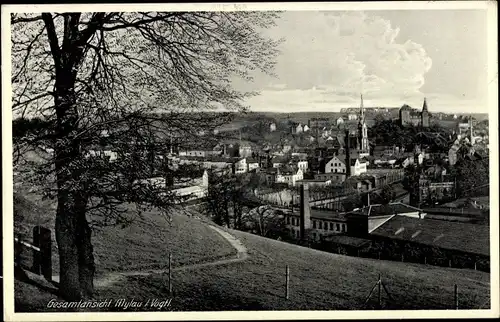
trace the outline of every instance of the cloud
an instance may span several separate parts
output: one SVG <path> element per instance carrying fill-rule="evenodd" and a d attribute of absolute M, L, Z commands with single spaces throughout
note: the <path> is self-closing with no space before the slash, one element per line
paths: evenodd
<path fill-rule="evenodd" d="M 271 37 L 284 37 L 285 41 L 281 46 L 281 53 L 276 66 L 277 79 L 268 79 L 264 82 L 265 90 L 261 93 L 267 100 L 284 105 L 288 104 L 292 106 L 305 104 L 350 103 L 359 104 L 359 93 L 375 99 L 390 98 L 398 98 L 402 100 L 406 97 L 422 95 L 419 90 L 425 84 L 425 75 L 432 67 L 432 60 L 421 45 L 410 40 L 401 43 L 397 38 L 400 29 L 392 27 L 390 22 L 371 13 L 355 12 L 285 12 L 277 27 L 269 31 Z M 277 99 L 282 94 L 272 94 L 271 91 L 286 91 L 283 103 Z M 262 98 L 254 98 L 248 102 L 252 105 L 263 103 Z M 298 96 L 296 90 L 302 90 Z"/>

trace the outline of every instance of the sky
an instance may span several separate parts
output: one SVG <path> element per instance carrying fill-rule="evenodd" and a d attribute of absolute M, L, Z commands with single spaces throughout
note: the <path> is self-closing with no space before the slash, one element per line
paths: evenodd
<path fill-rule="evenodd" d="M 288 112 L 311 111 L 337 111 L 341 108 L 359 106 L 360 94 L 364 94 L 364 106 L 376 106 L 399 107 L 406 103 L 415 108 L 421 108 L 425 96 L 430 111 L 454 113 L 474 112 L 487 112 L 487 10 L 379 10 L 371 11 L 285 11 L 277 22 L 277 26 L 264 31 L 268 37 L 285 39 L 279 48 L 281 52 L 277 60 L 274 77 L 256 73 L 254 83 L 236 83 L 237 87 L 246 90 L 256 90 L 260 92 L 259 96 L 250 98 L 246 103 L 255 111 L 283 111 Z"/>

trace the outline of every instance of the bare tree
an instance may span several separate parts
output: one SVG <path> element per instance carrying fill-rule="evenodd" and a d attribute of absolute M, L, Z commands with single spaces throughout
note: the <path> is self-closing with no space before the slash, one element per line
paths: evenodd
<path fill-rule="evenodd" d="M 95 269 L 91 239 L 91 224 L 127 224 L 128 203 L 136 205 L 139 213 L 143 206 L 155 206 L 167 211 L 177 200 L 168 185 L 154 184 L 149 178 L 157 167 L 169 168 L 167 147 L 174 137 L 180 145 L 200 142 L 200 133 L 206 133 L 230 117 L 232 113 L 215 113 L 222 108 L 226 111 L 244 111 L 243 99 L 256 93 L 238 92 L 232 86 L 233 76 L 251 80 L 251 70 L 272 71 L 277 42 L 263 36 L 261 30 L 273 25 L 278 13 L 268 12 L 139 12 L 11 14 L 13 112 L 16 117 L 41 117 L 47 127 L 35 135 L 25 136 L 18 142 L 20 146 L 53 151 L 37 165 L 37 175 L 47 194 L 57 199 L 56 232 L 60 261 L 60 292 L 68 299 L 89 298 L 93 293 L 93 278 Z M 118 156 L 114 161 L 95 151 L 104 149 L 103 144 Z"/>

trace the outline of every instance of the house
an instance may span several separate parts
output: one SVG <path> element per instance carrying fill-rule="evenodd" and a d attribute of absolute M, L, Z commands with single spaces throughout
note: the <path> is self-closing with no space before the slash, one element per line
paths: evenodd
<path fill-rule="evenodd" d="M 338 156 L 334 156 L 331 160 L 326 163 L 325 168 L 325 173 L 346 173 L 346 170 L 345 159 L 341 160 Z"/>
<path fill-rule="evenodd" d="M 348 120 L 357 120 L 358 118 L 358 114 L 356 113 L 349 113 L 348 116 Z"/>
<path fill-rule="evenodd" d="M 258 169 L 260 167 L 259 162 L 260 161 L 255 159 L 249 158 L 246 161 L 248 169 L 248 171 L 253 171 L 251 170 Z"/>
<path fill-rule="evenodd" d="M 382 157 L 375 158 L 374 163 L 377 167 L 389 168 L 393 168 L 397 160 L 397 158 L 393 156 L 387 157 L 384 156 Z"/>
<path fill-rule="evenodd" d="M 272 162 L 272 167 L 275 168 L 279 168 L 283 166 L 288 163 L 288 160 L 286 158 L 277 156 L 279 157 L 274 157 L 271 162 Z"/>
<path fill-rule="evenodd" d="M 252 155 L 252 147 L 248 145 L 241 145 L 239 148 L 239 155 L 241 158 L 245 158 L 253 156 Z"/>
<path fill-rule="evenodd" d="M 96 150 L 89 150 L 87 154 L 86 155 L 87 157 L 91 156 L 92 157 L 102 157 L 107 158 L 109 162 L 113 162 L 117 160 L 118 158 L 118 153 L 114 151 L 108 150 L 102 150 L 104 151 Z"/>
<path fill-rule="evenodd" d="M 295 133 L 302 133 L 304 130 L 303 126 L 300 122 L 296 127 L 295 129 Z"/>
<path fill-rule="evenodd" d="M 394 167 L 400 167 L 405 168 L 414 163 L 414 158 L 408 157 L 399 157 L 394 164 Z"/>
<path fill-rule="evenodd" d="M 296 160 L 293 160 L 291 164 L 299 169 L 300 169 L 304 172 L 306 172 L 308 168 L 308 161 L 304 159 L 300 159 Z"/>
<path fill-rule="evenodd" d="M 360 162 L 360 159 L 356 158 L 357 159 L 351 159 L 350 162 L 350 174 L 353 176 L 358 176 L 362 174 L 367 172 L 367 164 L 363 162 Z"/>
<path fill-rule="evenodd" d="M 343 117 L 339 117 L 336 121 L 336 123 L 337 127 L 344 123 L 344 121 Z"/>
<path fill-rule="evenodd" d="M 234 167 L 234 173 L 236 174 L 240 174 L 248 172 L 248 166 L 246 157 L 241 159 L 235 162 Z"/>
<path fill-rule="evenodd" d="M 276 123 L 272 122 L 274 123 L 272 123 L 268 126 L 270 126 L 270 132 L 272 132 L 276 131 L 277 128 Z"/>
<path fill-rule="evenodd" d="M 303 132 L 307 132 L 310 131 L 310 128 L 307 124 L 303 126 Z"/>
<path fill-rule="evenodd" d="M 282 149 L 282 153 L 287 153 L 292 149 L 291 145 L 283 145 Z"/>
<path fill-rule="evenodd" d="M 297 181 L 302 180 L 303 180 L 303 171 L 300 169 L 296 170 L 296 171 L 292 169 L 286 169 L 282 171 L 280 171 L 277 173 L 275 182 L 278 183 L 285 183 L 289 185 L 290 186 L 295 186 Z"/>

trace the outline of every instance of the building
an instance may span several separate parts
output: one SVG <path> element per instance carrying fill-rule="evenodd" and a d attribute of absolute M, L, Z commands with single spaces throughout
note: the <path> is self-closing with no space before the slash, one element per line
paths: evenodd
<path fill-rule="evenodd" d="M 334 156 L 332 159 L 325 164 L 325 173 L 346 173 L 346 170 L 345 159 L 341 160 L 338 156 Z"/>
<path fill-rule="evenodd" d="M 330 125 L 330 120 L 327 118 L 312 118 L 308 120 L 308 127 L 312 130 L 323 129 L 321 128 L 329 127 Z"/>
<path fill-rule="evenodd" d="M 367 164 L 363 162 L 360 162 L 360 159 L 358 158 L 354 159 L 351 159 L 350 162 L 350 174 L 353 176 L 358 176 L 362 174 L 367 172 Z"/>
<path fill-rule="evenodd" d="M 302 185 L 306 184 L 310 187 L 325 187 L 331 185 L 332 181 L 328 179 L 304 179 L 296 181 L 296 185 Z"/>
<path fill-rule="evenodd" d="M 369 146 L 368 135 L 368 131 L 366 122 L 365 117 L 363 100 L 363 96 L 361 94 L 360 112 L 358 128 L 358 140 L 359 138 L 358 148 L 360 151 L 360 153 L 369 155 L 370 150 Z"/>
<path fill-rule="evenodd" d="M 303 126 L 300 122 L 296 127 L 295 129 L 295 133 L 297 133 L 298 134 L 303 132 L 304 130 Z"/>
<path fill-rule="evenodd" d="M 303 127 L 303 132 L 307 132 L 311 129 L 310 128 L 306 123 Z"/>
<path fill-rule="evenodd" d="M 306 172 L 308 169 L 308 161 L 303 159 L 300 159 L 296 161 L 292 161 L 292 165 L 300 169 L 304 172 Z"/>
<path fill-rule="evenodd" d="M 247 158 L 252 156 L 252 147 L 248 145 L 240 145 L 239 150 L 239 156 L 243 158 Z"/>
<path fill-rule="evenodd" d="M 314 179 L 317 180 L 325 181 L 329 181 L 332 183 L 330 184 L 337 183 L 341 183 L 345 181 L 347 176 L 346 177 L 346 173 L 332 172 L 330 173 L 322 173 L 314 174 Z"/>
<path fill-rule="evenodd" d="M 346 159 L 342 159 L 335 155 L 325 166 L 325 174 L 334 173 L 341 173 L 345 174 L 348 172 L 346 166 Z M 367 172 L 367 162 L 361 162 L 359 158 L 349 159 L 350 167 L 350 175 L 354 176 L 358 176 L 362 174 Z"/>
<path fill-rule="evenodd" d="M 275 124 L 274 122 L 269 125 L 270 129 L 270 132 L 273 132 L 277 130 L 276 122 Z"/>
<path fill-rule="evenodd" d="M 260 168 L 259 160 L 254 159 L 250 158 L 249 157 L 246 161 L 247 167 L 248 167 L 248 171 L 252 171 L 252 170 Z"/>
<path fill-rule="evenodd" d="M 282 171 L 278 171 L 275 182 L 278 183 L 285 183 L 289 185 L 290 186 L 295 186 L 297 181 L 302 180 L 303 180 L 303 171 L 300 169 L 296 170 L 292 169 L 285 169 Z"/>
<path fill-rule="evenodd" d="M 348 116 L 348 120 L 357 120 L 358 118 L 358 114 L 354 113 L 349 113 Z"/>
<path fill-rule="evenodd" d="M 400 108 L 399 113 L 399 121 L 401 126 L 406 126 L 410 125 L 417 126 L 425 128 L 429 127 L 429 119 L 430 117 L 426 100 L 424 97 L 423 107 L 421 113 L 413 109 L 409 106 L 405 104 Z"/>
<path fill-rule="evenodd" d="M 246 158 L 242 158 L 234 163 L 234 173 L 236 174 L 240 174 L 248 172 L 248 167 L 247 160 Z"/>
<path fill-rule="evenodd" d="M 336 121 L 336 123 L 337 127 L 343 124 L 344 124 L 344 120 L 343 117 L 339 117 Z"/>

